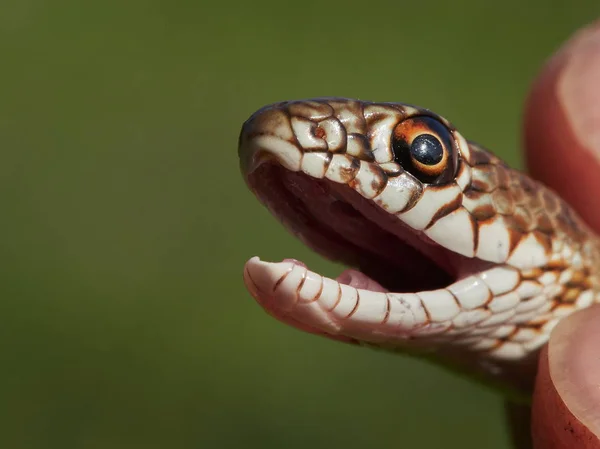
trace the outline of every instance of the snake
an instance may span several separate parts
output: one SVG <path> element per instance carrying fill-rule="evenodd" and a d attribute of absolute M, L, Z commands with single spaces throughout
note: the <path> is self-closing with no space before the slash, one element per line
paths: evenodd
<path fill-rule="evenodd" d="M 531 397 L 539 354 L 557 323 L 568 315 L 600 301 L 600 241 L 578 214 L 554 191 L 508 164 L 478 143 L 465 139 L 451 122 L 428 109 L 401 103 L 365 101 L 347 98 L 327 97 L 274 103 L 260 108 L 243 123 L 239 137 L 238 152 L 241 171 L 247 187 L 280 223 L 316 254 L 348 267 L 335 279 L 311 270 L 303 262 L 291 258 L 272 263 L 253 256 L 244 264 L 243 279 L 248 292 L 269 315 L 298 330 L 338 341 L 428 359 L 519 398 Z"/>

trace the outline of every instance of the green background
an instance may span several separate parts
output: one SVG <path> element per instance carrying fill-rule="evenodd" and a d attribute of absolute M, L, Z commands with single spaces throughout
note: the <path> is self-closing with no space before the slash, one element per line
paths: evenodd
<path fill-rule="evenodd" d="M 240 125 L 256 108 L 277 100 L 328 95 L 408 102 L 431 108 L 453 121 L 463 134 L 490 147 L 514 165 L 520 164 L 520 122 L 524 95 L 541 64 L 575 29 L 593 20 L 600 11 L 597 0 L 573 2 L 389 1 L 350 2 L 300 1 L 211 2 L 174 0 L 86 1 L 1 0 L 0 5 L 0 265 L 0 448 L 291 448 L 506 448 L 510 446 L 499 396 L 420 361 L 340 344 L 297 332 L 268 317 L 244 290 L 241 273 L 245 260 L 255 254 L 267 259 L 294 257 L 333 277 L 341 268 L 309 252 L 274 220 L 245 188 L 238 169 L 236 146 Z"/>

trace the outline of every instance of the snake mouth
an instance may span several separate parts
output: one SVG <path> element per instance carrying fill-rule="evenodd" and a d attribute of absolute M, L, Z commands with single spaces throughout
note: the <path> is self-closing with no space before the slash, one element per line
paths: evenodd
<path fill-rule="evenodd" d="M 341 263 L 351 268 L 343 272 L 338 278 L 340 282 L 382 291 L 391 291 L 400 293 L 426 291 L 446 287 L 457 279 L 460 255 L 446 250 L 429 239 L 422 233 L 414 230 L 360 195 L 350 187 L 327 180 L 315 178 L 301 172 L 290 171 L 274 160 L 268 160 L 246 174 L 247 184 L 258 198 L 282 224 L 306 245 L 329 260 Z"/>

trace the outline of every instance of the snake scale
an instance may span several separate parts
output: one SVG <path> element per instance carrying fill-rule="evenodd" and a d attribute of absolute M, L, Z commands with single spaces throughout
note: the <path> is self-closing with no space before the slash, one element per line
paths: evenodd
<path fill-rule="evenodd" d="M 322 276 L 292 258 L 274 264 L 254 257 L 245 264 L 244 278 L 248 291 L 269 314 L 297 329 L 354 344 L 425 356 L 478 378 L 524 395 L 530 393 L 539 349 L 548 341 L 551 330 L 564 316 L 599 301 L 600 243 L 591 230 L 556 193 L 506 164 L 482 146 L 466 140 L 448 120 L 426 109 L 399 103 L 377 103 L 336 97 L 276 103 L 259 109 L 243 125 L 238 143 L 241 168 L 248 187 L 281 223 L 308 246 L 325 257 L 352 267 L 335 279 Z"/>

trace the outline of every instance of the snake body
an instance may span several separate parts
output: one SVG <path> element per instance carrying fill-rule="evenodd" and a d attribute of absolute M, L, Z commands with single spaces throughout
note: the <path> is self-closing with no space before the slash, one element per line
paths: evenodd
<path fill-rule="evenodd" d="M 271 104 L 259 110 L 244 123 L 239 142 L 240 163 L 248 187 L 282 224 L 318 253 L 357 269 L 335 280 L 309 270 L 303 263 L 289 259 L 274 264 L 255 257 L 247 262 L 243 274 L 248 291 L 269 314 L 298 329 L 342 341 L 401 352 L 427 355 L 477 376 L 528 392 L 531 386 L 537 355 L 560 319 L 600 300 L 600 244 L 597 237 L 568 205 L 550 189 L 509 166 L 480 145 L 466 140 L 448 120 L 426 109 L 399 103 L 378 103 L 340 98 L 320 98 Z"/>

